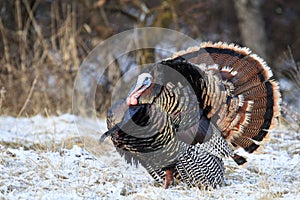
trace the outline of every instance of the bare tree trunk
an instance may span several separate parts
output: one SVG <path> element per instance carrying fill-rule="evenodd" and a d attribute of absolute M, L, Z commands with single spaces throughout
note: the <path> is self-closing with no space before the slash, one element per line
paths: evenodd
<path fill-rule="evenodd" d="M 243 42 L 243 43 L 257 54 L 266 59 L 267 59 L 267 51 L 266 53 L 267 41 L 264 21 L 262 15 L 262 14 L 260 9 L 262 1 L 260 0 L 235 0 L 234 3 L 238 19 L 239 19 L 239 26 Z"/>

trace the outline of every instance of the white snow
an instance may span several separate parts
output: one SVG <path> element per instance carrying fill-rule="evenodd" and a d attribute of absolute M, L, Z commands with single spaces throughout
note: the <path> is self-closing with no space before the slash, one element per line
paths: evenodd
<path fill-rule="evenodd" d="M 271 139 L 258 154 L 247 155 L 248 159 L 248 165 L 239 168 L 230 158 L 225 161 L 226 169 L 225 186 L 212 191 L 202 191 L 196 188 L 188 188 L 183 184 L 165 190 L 152 179 L 143 168 L 128 165 L 118 154 L 108 139 L 103 144 L 99 144 L 96 139 L 106 130 L 105 121 L 84 120 L 69 114 L 56 117 L 50 117 L 46 118 L 39 115 L 29 118 L 0 117 L 0 199 L 244 199 L 300 199 L 300 132 L 284 129 L 273 131 Z M 73 123 L 77 121 L 77 126 Z"/>

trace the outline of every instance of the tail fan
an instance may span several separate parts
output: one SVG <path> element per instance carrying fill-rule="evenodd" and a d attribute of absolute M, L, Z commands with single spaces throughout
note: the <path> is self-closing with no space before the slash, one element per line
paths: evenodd
<path fill-rule="evenodd" d="M 251 153 L 257 150 L 260 145 L 260 142 L 267 138 L 269 130 L 273 128 L 278 122 L 278 118 L 280 114 L 280 109 L 279 105 L 281 100 L 278 83 L 272 79 L 273 74 L 271 70 L 261 58 L 254 54 L 247 48 L 242 48 L 234 44 L 218 43 L 208 43 L 203 43 L 198 47 L 192 47 L 185 51 L 181 51 L 175 54 L 173 58 L 180 57 L 191 63 L 198 64 L 204 63 L 208 66 L 218 65 L 217 66 L 224 85 L 230 90 L 231 97 L 227 99 L 227 103 L 219 108 L 219 127 L 222 131 L 225 138 L 235 147 L 243 147 L 247 152 Z M 239 163 L 245 162 L 236 157 L 235 157 Z"/>

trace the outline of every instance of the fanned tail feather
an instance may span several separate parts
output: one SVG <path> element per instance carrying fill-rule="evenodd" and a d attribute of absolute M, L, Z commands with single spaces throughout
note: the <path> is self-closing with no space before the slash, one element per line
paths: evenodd
<path fill-rule="evenodd" d="M 219 110 L 220 112 L 218 124 L 224 135 L 235 147 L 241 147 L 251 153 L 256 150 L 260 146 L 260 142 L 267 138 L 268 131 L 276 125 L 278 116 L 280 115 L 280 107 L 281 99 L 279 91 L 278 83 L 272 79 L 273 74 L 271 70 L 266 64 L 264 60 L 254 54 L 247 48 L 243 48 L 233 44 L 204 42 L 198 47 L 193 47 L 175 54 L 173 58 L 179 56 L 192 63 L 204 63 L 207 65 L 217 65 L 224 84 L 230 89 L 232 95 L 228 105 L 220 106 Z M 243 101 L 236 106 L 237 97 L 242 97 Z M 208 102 L 214 102 L 214 100 L 209 99 Z"/>

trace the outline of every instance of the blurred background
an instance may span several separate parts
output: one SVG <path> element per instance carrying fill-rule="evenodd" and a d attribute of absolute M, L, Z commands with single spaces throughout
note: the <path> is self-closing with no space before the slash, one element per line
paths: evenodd
<path fill-rule="evenodd" d="M 206 41 L 235 43 L 249 48 L 255 53 L 265 59 L 274 72 L 275 77 L 280 81 L 284 102 L 283 113 L 289 113 L 292 119 L 299 122 L 300 92 L 300 71 L 299 67 L 300 55 L 300 25 L 300 1 L 292 0 L 200 0 L 154 0 L 150 1 L 142 0 L 81 0 L 75 1 L 69 0 L 5 0 L 0 2 L 0 115 L 29 116 L 37 114 L 56 115 L 72 111 L 72 95 L 75 78 L 81 64 L 91 50 L 103 40 L 120 32 L 134 28 L 151 26 L 168 28 L 181 32 L 199 41 Z M 115 61 L 109 73 L 109 78 L 101 83 L 97 89 L 97 95 L 101 95 L 95 106 L 97 111 L 103 114 L 110 104 L 110 86 L 124 73 L 120 63 Z M 149 56 L 149 51 L 141 51 L 132 63 L 142 64 L 153 61 L 153 57 Z"/>

